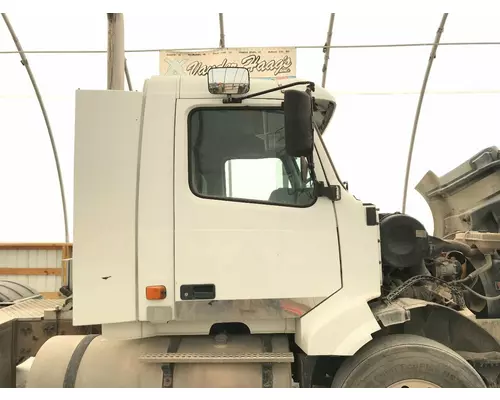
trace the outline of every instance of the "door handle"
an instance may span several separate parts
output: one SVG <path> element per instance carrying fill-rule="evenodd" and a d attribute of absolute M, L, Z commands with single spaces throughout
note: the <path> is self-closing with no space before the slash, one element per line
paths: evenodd
<path fill-rule="evenodd" d="M 180 290 L 180 296 L 182 300 L 211 300 L 215 299 L 216 293 L 215 284 L 190 284 L 188 285 L 181 285 Z"/>

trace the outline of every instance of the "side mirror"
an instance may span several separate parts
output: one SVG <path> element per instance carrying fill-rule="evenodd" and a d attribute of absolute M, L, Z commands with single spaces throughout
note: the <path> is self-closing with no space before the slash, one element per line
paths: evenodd
<path fill-rule="evenodd" d="M 287 154 L 293 157 L 307 157 L 312 155 L 314 142 L 312 119 L 313 115 L 312 104 L 312 99 L 309 93 L 303 91 L 293 90 L 288 90 L 284 92 L 285 145 Z"/>

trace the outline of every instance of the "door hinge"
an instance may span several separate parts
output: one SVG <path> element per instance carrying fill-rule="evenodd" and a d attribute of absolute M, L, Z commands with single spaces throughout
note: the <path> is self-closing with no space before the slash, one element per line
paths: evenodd
<path fill-rule="evenodd" d="M 315 193 L 317 197 L 326 197 L 332 201 L 337 201 L 341 200 L 341 192 L 340 187 L 339 185 L 335 185 L 325 186 L 324 182 L 317 182 L 315 186 Z"/>

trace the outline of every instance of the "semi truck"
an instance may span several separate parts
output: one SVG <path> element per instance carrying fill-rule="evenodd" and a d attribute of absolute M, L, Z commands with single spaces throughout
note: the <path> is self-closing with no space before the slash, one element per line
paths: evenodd
<path fill-rule="evenodd" d="M 387 388 L 438 387 L 496 387 L 499 381 L 500 257 L 500 151 L 495 147 L 485 149 L 442 177 L 428 171 L 416 188 L 432 210 L 435 231 L 431 235 L 417 218 L 397 212 L 381 214 L 376 205 L 355 198 L 339 175 L 322 138 L 335 113 L 336 102 L 331 93 L 309 81 L 294 79 L 278 81 L 251 78 L 246 68 L 211 68 L 206 77 L 158 76 L 146 80 L 142 92 L 103 90 L 77 90 L 76 95 L 74 162 L 74 237 L 68 298 L 42 307 L 36 298 L 5 307 L 0 349 L 5 365 L 3 382 L 13 382 L 15 366 L 31 355 L 35 357 L 27 378 L 26 387 L 158 387 L 260 387 L 264 388 L 359 387 Z M 35 307 L 40 311 L 27 319 L 25 310 Z"/>

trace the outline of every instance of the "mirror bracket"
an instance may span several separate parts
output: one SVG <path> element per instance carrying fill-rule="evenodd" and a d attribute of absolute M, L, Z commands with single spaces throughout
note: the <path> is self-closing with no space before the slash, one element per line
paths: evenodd
<path fill-rule="evenodd" d="M 223 104 L 237 104 L 242 103 L 242 99 L 243 100 L 247 97 L 242 97 L 236 98 L 231 95 L 227 95 L 227 97 L 223 99 Z"/>
<path fill-rule="evenodd" d="M 248 95 L 240 97 L 234 97 L 231 95 L 227 95 L 227 97 L 223 99 L 223 104 L 237 104 L 242 103 L 243 100 L 259 96 L 277 91 L 281 91 L 284 89 L 290 88 L 296 86 L 303 85 L 307 85 L 306 92 L 310 93 L 315 91 L 315 83 L 310 81 L 297 81 L 286 85 L 278 86 L 274 88 L 255 93 Z"/>
<path fill-rule="evenodd" d="M 326 197 L 332 201 L 337 201 L 341 200 L 341 190 L 339 185 L 335 185 L 325 186 L 324 182 L 316 181 L 315 185 L 314 190 L 316 197 Z"/>

